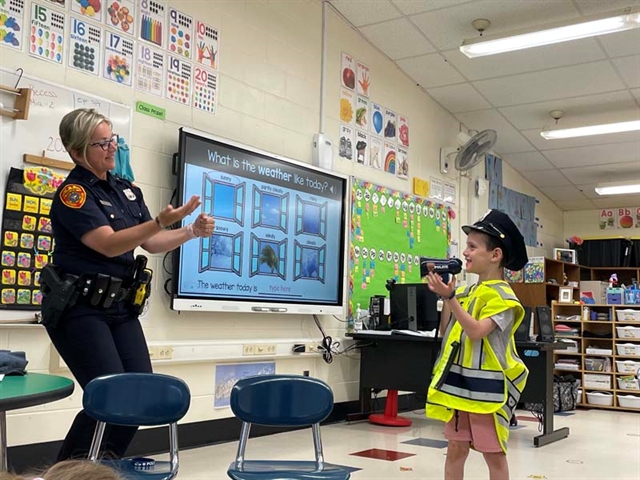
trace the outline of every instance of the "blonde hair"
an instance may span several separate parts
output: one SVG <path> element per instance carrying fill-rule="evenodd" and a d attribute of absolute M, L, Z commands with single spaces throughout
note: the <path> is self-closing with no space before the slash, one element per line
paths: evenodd
<path fill-rule="evenodd" d="M 0 472 L 0 480 L 124 480 L 122 476 L 113 469 L 99 463 L 95 463 L 89 460 L 66 460 L 55 464 L 39 475 L 34 476 L 23 476 L 12 474 L 8 472 Z"/>
<path fill-rule="evenodd" d="M 77 163 L 72 152 L 79 152 L 82 159 L 86 161 L 86 154 L 89 143 L 94 131 L 101 123 L 106 122 L 112 129 L 112 123 L 108 118 L 94 109 L 88 109 L 81 108 L 72 111 L 66 114 L 62 119 L 59 126 L 59 134 L 62 142 L 66 150 L 74 162 Z"/>

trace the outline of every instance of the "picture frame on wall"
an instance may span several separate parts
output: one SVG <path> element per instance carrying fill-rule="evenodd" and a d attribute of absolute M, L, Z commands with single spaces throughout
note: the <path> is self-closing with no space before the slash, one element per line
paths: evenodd
<path fill-rule="evenodd" d="M 573 289 L 570 287 L 560 287 L 559 290 L 559 296 L 558 301 L 561 303 L 571 303 L 573 300 Z"/>
<path fill-rule="evenodd" d="M 562 261 L 568 263 L 576 264 L 577 260 L 576 251 L 571 249 L 554 248 L 554 258 L 559 261 Z"/>

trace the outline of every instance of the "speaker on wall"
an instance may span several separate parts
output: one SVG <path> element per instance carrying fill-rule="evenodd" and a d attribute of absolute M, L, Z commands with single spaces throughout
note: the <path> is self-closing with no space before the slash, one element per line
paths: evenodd
<path fill-rule="evenodd" d="M 536 317 L 538 333 L 538 341 L 543 342 L 554 342 L 554 334 L 553 323 L 552 323 L 550 307 L 546 306 L 536 306 Z"/>
<path fill-rule="evenodd" d="M 530 328 L 531 326 L 532 308 L 528 306 L 524 306 L 524 317 L 521 323 L 517 329 L 515 333 L 515 341 L 530 341 L 529 334 Z"/>

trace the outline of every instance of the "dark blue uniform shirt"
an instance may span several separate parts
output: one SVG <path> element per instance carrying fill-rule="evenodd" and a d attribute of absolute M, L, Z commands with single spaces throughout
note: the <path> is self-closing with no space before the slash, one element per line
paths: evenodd
<path fill-rule="evenodd" d="M 107 173 L 107 180 L 101 180 L 88 170 L 80 166 L 76 166 L 56 192 L 50 212 L 55 246 L 53 257 L 53 263 L 59 266 L 64 272 L 77 275 L 102 273 L 124 279 L 131 276 L 134 259 L 133 250 L 117 257 L 109 258 L 83 244 L 80 238 L 88 232 L 102 226 L 110 225 L 115 232 L 151 220 L 151 216 L 144 202 L 141 190 L 130 182 Z"/>

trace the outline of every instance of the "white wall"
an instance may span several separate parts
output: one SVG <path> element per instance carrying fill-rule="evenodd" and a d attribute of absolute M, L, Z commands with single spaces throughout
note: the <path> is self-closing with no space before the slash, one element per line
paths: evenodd
<path fill-rule="evenodd" d="M 143 100 L 167 109 L 166 122 L 134 113 L 131 157 L 137 183 L 143 190 L 152 215 L 168 202 L 175 181 L 170 172 L 171 156 L 178 148 L 177 128 L 189 126 L 246 143 L 255 147 L 310 163 L 312 135 L 319 130 L 321 4 L 319 0 L 236 0 L 211 2 L 176 0 L 168 3 L 196 18 L 219 28 L 221 36 L 218 115 L 212 116 L 136 92 L 132 89 L 94 78 L 4 48 L 0 50 L 0 66 L 11 68 L 21 67 L 29 74 L 131 105 L 137 100 Z M 339 16 L 329 9 L 326 108 L 326 130 L 336 146 L 339 124 L 340 52 L 346 51 L 370 67 L 372 80 L 372 100 L 409 117 L 411 130 L 411 174 L 424 178 L 438 174 L 439 147 L 454 145 L 459 123 L 425 94 L 389 60 L 345 23 Z M 148 340 L 157 344 L 191 340 L 236 343 L 255 338 L 283 342 L 299 339 L 319 339 L 320 335 L 312 319 L 302 316 L 277 316 L 231 314 L 177 313 L 168 309 L 168 298 L 162 290 L 165 276 L 162 272 L 161 255 L 149 258 L 156 276 L 150 314 L 142 321 Z M 72 397 L 54 403 L 9 413 L 8 439 L 10 446 L 62 439 L 80 405 L 81 393 L 78 388 Z M 186 422 L 193 422 L 231 416 L 230 409 L 213 410 L 215 360 L 196 363 L 173 363 L 155 364 L 156 371 L 180 376 L 188 382 L 194 398 Z M 337 402 L 358 399 L 358 360 L 339 357 L 329 366 L 317 357 L 306 357 L 276 359 L 278 372 L 302 373 L 304 369 L 332 384 Z M 45 331 L 40 327 L 13 327 L 0 325 L 0 348 L 27 351 L 30 371 L 48 372 L 51 364 L 58 364 Z M 541 237 L 545 249 L 560 245 L 563 229 L 561 212 L 519 175 L 504 165 L 505 186 L 541 198 L 536 213 L 544 227 Z M 411 182 L 339 159 L 336 154 L 335 170 L 406 191 L 411 191 Z M 459 222 L 467 220 L 467 182 L 459 180 L 457 218 L 453 225 L 454 239 L 460 240 Z M 344 324 L 331 317 L 322 317 L 326 333 L 337 340 L 345 335 Z M 471 204 L 470 220 L 475 220 L 488 207 L 485 197 Z M 483 175 L 483 167 L 477 167 L 470 176 Z"/>

